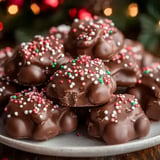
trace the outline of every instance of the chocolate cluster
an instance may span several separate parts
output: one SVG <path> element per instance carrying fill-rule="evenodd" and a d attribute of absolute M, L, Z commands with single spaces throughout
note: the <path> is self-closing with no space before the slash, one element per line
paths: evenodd
<path fill-rule="evenodd" d="M 160 107 L 160 60 L 145 50 L 141 43 L 125 38 L 112 21 L 108 19 L 95 16 L 91 20 L 87 19 L 83 20 L 75 19 L 71 26 L 61 25 L 57 27 L 51 27 L 47 36 L 38 35 L 28 42 L 24 42 L 17 46 L 11 57 L 8 57 L 2 64 L 0 56 L 0 65 L 3 69 L 2 81 L 0 83 L 0 101 L 2 104 L 5 131 L 8 136 L 18 139 L 46 140 L 54 137 L 58 135 L 74 131 L 82 124 L 87 128 L 89 137 L 97 138 L 104 141 L 107 144 L 118 144 L 127 142 L 148 135 L 150 128 L 150 120 L 154 120 L 159 121 Z"/>

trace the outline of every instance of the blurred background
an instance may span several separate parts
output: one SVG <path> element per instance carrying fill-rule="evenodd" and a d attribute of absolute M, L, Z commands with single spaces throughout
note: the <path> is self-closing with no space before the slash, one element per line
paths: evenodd
<path fill-rule="evenodd" d="M 143 43 L 146 49 L 156 55 L 160 55 L 160 0 L 0 0 L 0 48 L 4 47 L 9 45 L 13 47 L 23 41 L 27 41 L 37 34 L 46 34 L 51 26 L 56 26 L 62 24 L 71 24 L 74 18 L 79 17 L 77 18 L 83 19 L 87 17 L 91 17 L 94 15 L 98 15 L 112 19 L 115 23 L 118 28 L 124 33 L 126 37 L 132 39 L 137 40 Z"/>

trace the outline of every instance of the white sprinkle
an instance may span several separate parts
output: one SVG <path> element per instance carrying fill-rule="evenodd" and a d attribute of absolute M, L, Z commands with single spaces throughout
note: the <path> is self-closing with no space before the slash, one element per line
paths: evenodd
<path fill-rule="evenodd" d="M 7 118 L 11 118 L 11 115 L 9 114 L 8 113 Z"/>
<path fill-rule="evenodd" d="M 21 108 L 23 108 L 23 105 L 18 106 Z"/>
<path fill-rule="evenodd" d="M 109 120 L 109 119 L 106 115 L 104 119 L 107 121 Z"/>
<path fill-rule="evenodd" d="M 104 114 L 108 114 L 108 111 L 106 110 L 105 109 Z"/>
<path fill-rule="evenodd" d="M 159 82 L 159 78 L 156 78 L 156 81 Z"/>
<path fill-rule="evenodd" d="M 17 116 L 18 116 L 18 112 L 14 112 L 14 115 Z"/>
<path fill-rule="evenodd" d="M 52 87 L 55 88 L 57 86 L 54 84 L 52 84 Z"/>
<path fill-rule="evenodd" d="M 40 115 L 41 120 L 43 117 L 43 115 Z"/>
<path fill-rule="evenodd" d="M 40 61 L 43 62 L 44 60 L 44 58 L 40 58 Z"/>
<path fill-rule="evenodd" d="M 29 61 L 27 61 L 27 64 L 30 65 L 32 63 Z"/>
<path fill-rule="evenodd" d="M 155 90 L 155 86 L 152 86 L 152 90 Z"/>
<path fill-rule="evenodd" d="M 28 110 L 25 110 L 24 113 L 26 116 L 28 114 Z"/>
<path fill-rule="evenodd" d="M 98 83 L 97 79 L 95 82 L 94 80 L 94 84 L 98 84 Z"/>

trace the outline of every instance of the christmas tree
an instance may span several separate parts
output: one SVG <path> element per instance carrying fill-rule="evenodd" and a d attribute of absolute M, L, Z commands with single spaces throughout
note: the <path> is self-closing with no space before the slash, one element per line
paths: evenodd
<path fill-rule="evenodd" d="M 119 2 L 118 0 L 83 0 L 79 1 L 69 0 L 30 0 L 26 1 L 22 0 L 0 0 L 0 48 L 9 45 L 14 46 L 19 43 L 30 39 L 36 34 L 46 34 L 51 26 L 56 26 L 60 24 L 71 24 L 74 18 L 78 17 L 78 18 L 82 19 L 86 17 L 91 17 L 94 15 L 98 15 L 106 17 L 112 19 L 115 23 L 118 28 L 124 33 L 126 37 L 137 40 L 141 41 L 144 45 L 146 49 L 157 55 L 160 53 L 159 48 L 160 50 L 160 1 L 156 0 L 140 0 L 142 1 L 134 0 L 127 0 Z"/>

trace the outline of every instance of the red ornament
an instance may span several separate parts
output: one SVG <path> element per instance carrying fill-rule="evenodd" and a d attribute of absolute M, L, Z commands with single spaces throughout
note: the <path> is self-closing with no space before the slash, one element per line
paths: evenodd
<path fill-rule="evenodd" d="M 85 9 L 80 9 L 78 15 L 79 19 L 83 19 L 87 18 L 92 19 L 92 14 Z"/>

